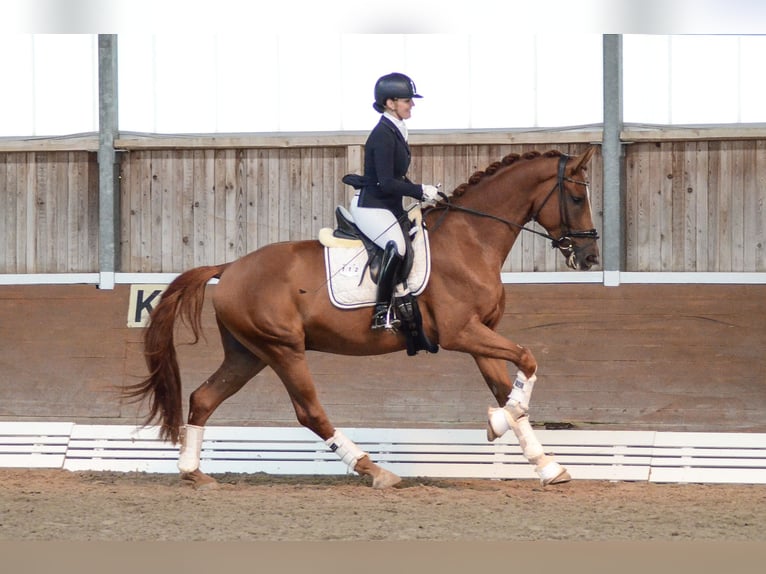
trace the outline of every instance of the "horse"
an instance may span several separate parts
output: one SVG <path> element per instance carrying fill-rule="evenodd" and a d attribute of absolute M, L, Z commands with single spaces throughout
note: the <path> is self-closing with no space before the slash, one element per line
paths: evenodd
<path fill-rule="evenodd" d="M 178 465 L 181 478 L 197 488 L 215 487 L 216 480 L 200 471 L 200 454 L 205 425 L 218 406 L 268 366 L 275 371 L 288 392 L 298 423 L 314 432 L 358 475 L 372 479 L 372 488 L 389 488 L 402 480 L 397 475 L 381 467 L 332 424 L 318 398 L 305 356 L 308 350 L 352 356 L 364 356 L 397 352 L 405 348 L 404 334 L 370 329 L 371 311 L 369 307 L 347 310 L 332 305 L 328 296 L 323 246 L 317 239 L 270 243 L 231 262 L 194 268 L 181 273 L 169 285 L 153 312 L 144 334 L 144 355 L 149 374 L 145 380 L 122 389 L 125 399 L 149 403 L 145 426 L 158 421 L 160 438 L 180 446 Z M 555 150 L 509 155 L 476 173 L 436 203 L 423 209 L 423 219 L 429 230 L 431 265 L 430 280 L 419 298 L 425 335 L 440 348 L 471 354 L 498 406 L 487 409 L 487 440 L 492 441 L 512 428 L 529 463 L 534 465 L 544 486 L 570 481 L 572 476 L 550 455 L 544 452 L 529 423 L 529 400 L 536 377 L 537 363 L 532 352 L 495 332 L 504 312 L 505 292 L 500 278 L 502 266 L 519 234 L 526 230 L 545 237 L 561 252 L 570 268 L 584 271 L 599 263 L 598 235 L 593 223 L 586 168 L 596 148 L 592 146 L 574 158 Z M 216 371 L 190 395 L 188 417 L 184 425 L 182 387 L 174 340 L 174 326 L 179 317 L 191 328 L 194 344 L 200 339 L 202 310 L 206 286 L 212 278 L 219 278 L 211 297 L 225 357 Z M 535 220 L 546 232 L 527 226 Z M 518 369 L 512 381 L 509 362 Z"/>

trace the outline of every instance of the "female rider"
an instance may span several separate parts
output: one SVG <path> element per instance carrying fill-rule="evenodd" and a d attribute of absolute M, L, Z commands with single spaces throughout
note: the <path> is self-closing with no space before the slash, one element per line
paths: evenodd
<path fill-rule="evenodd" d="M 405 120 L 410 118 L 415 99 L 423 97 L 417 93 L 414 82 L 405 74 L 391 73 L 379 78 L 375 84 L 373 108 L 382 116 L 365 143 L 364 168 L 364 185 L 352 201 L 350 210 L 359 229 L 384 250 L 378 281 L 376 301 L 371 328 L 394 328 L 399 323 L 391 311 L 393 294 L 397 283 L 402 282 L 403 286 L 394 302 L 405 325 L 405 333 L 408 339 L 408 354 L 415 354 L 418 350 L 437 351 L 438 347 L 430 342 L 422 331 L 422 321 L 416 299 L 406 286 L 406 279 L 398 276 L 406 254 L 406 246 L 402 224 L 409 225 L 403 203 L 404 196 L 433 204 L 438 198 L 438 187 L 413 183 L 406 177 L 411 157 Z"/>

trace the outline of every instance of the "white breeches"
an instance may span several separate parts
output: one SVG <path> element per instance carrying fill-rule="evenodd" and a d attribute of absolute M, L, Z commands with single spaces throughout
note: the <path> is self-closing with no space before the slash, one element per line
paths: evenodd
<path fill-rule="evenodd" d="M 396 245 L 398 254 L 403 257 L 405 253 L 406 246 L 402 229 L 393 213 L 386 209 L 380 208 L 372 208 L 360 207 L 357 205 L 358 195 L 355 195 L 350 204 L 350 211 L 359 229 L 377 245 L 384 249 L 389 241 L 394 241 Z"/>

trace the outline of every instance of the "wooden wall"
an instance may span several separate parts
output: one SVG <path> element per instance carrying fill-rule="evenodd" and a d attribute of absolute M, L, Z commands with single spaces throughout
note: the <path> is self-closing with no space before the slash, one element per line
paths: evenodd
<path fill-rule="evenodd" d="M 531 349 L 540 364 L 532 404 L 531 420 L 539 425 L 600 429 L 766 432 L 766 285 L 620 285 L 506 285 L 507 303 L 499 333 Z M 147 376 L 142 354 L 143 330 L 126 328 L 130 287 L 120 284 L 113 290 L 99 290 L 92 286 L 41 285 L 37 286 L 0 286 L 0 323 L 3 335 L 0 347 L 0 420 L 61 420 L 93 424 L 136 424 L 147 411 L 120 401 L 116 390 Z M 403 352 L 371 357 L 347 357 L 311 352 L 307 358 L 322 402 L 334 423 L 342 427 L 378 426 L 387 427 L 482 428 L 492 397 L 470 356 L 442 350 L 438 354 L 409 357 Z M 267 368 L 216 411 L 210 425 L 297 425 L 287 394 L 274 372 Z M 202 316 L 206 339 L 194 346 L 178 345 L 185 409 L 188 395 L 220 365 L 222 353 L 209 297 Z M 176 342 L 190 341 L 189 330 L 180 326 Z"/>
<path fill-rule="evenodd" d="M 174 148 L 144 143 L 121 153 L 120 272 L 179 272 L 192 266 L 230 261 L 269 242 L 315 237 L 319 228 L 334 224 L 334 206 L 348 203 L 350 189 L 339 181 L 343 174 L 360 170 L 362 147 L 359 143 L 290 142 L 250 148 L 245 140 L 232 147 L 198 144 Z M 689 271 L 734 272 L 766 272 L 766 139 L 694 140 L 678 141 L 640 141 L 625 146 L 627 271 Z M 0 216 L 0 273 L 98 272 L 98 174 L 95 153 L 86 151 L 4 151 L 0 146 L 0 192 L 3 198 L 3 212 Z M 472 143 L 468 136 L 464 142 L 423 137 L 413 145 L 412 180 L 442 184 L 448 191 L 507 153 L 557 148 L 575 155 L 589 144 L 557 140 L 526 143 Z M 542 238 L 525 233 L 505 263 L 504 271 L 565 271 L 564 262 Z M 602 229 L 602 159 L 597 153 L 591 164 L 592 197 L 597 228 Z"/>
<path fill-rule="evenodd" d="M 98 266 L 98 168 L 96 154 L 84 151 L 0 152 L 0 196 L 2 200 L 0 216 L 0 273 L 64 273 L 96 271 Z"/>
<path fill-rule="evenodd" d="M 320 228 L 332 224 L 336 204 L 347 205 L 346 188 L 340 180 L 345 172 L 346 149 L 338 147 L 281 149 L 169 150 L 146 150 L 130 152 L 122 162 L 122 240 L 121 244 L 122 270 L 128 272 L 177 272 L 195 266 L 233 260 L 268 243 L 316 237 Z"/>
<path fill-rule="evenodd" d="M 709 141 L 642 142 L 627 146 L 626 167 L 627 191 L 627 267 L 629 271 L 679 271 L 766 272 L 766 140 Z"/>
<path fill-rule="evenodd" d="M 360 169 L 349 164 L 347 150 L 341 147 L 309 148 L 282 149 L 172 150 L 146 150 L 130 152 L 122 163 L 122 270 L 128 272 L 175 272 L 194 266 L 233 260 L 266 244 L 278 241 L 316 238 L 319 228 L 334 225 L 334 208 L 340 204 L 347 207 L 352 190 L 341 182 L 342 175 Z M 410 177 L 415 181 L 440 183 L 449 191 L 467 180 L 471 174 L 510 153 L 520 153 L 538 147 L 531 145 L 414 146 Z M 503 271 L 564 270 L 567 266 L 546 240 L 532 234 L 522 234 Z M 601 172 L 600 157 L 592 162 L 594 206 L 597 219 L 596 226 L 600 228 Z M 557 146 L 570 154 L 586 147 L 580 145 Z"/>

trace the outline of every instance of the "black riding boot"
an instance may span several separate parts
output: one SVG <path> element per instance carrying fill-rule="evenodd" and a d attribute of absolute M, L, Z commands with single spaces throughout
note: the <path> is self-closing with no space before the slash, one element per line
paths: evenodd
<path fill-rule="evenodd" d="M 422 326 L 422 317 L 416 297 L 410 293 L 402 297 L 397 299 L 396 303 L 399 313 L 404 325 L 403 330 L 406 337 L 408 355 L 415 355 L 420 350 L 424 350 L 430 353 L 434 353 L 438 352 L 439 347 L 431 342 L 423 331 Z"/>
<path fill-rule="evenodd" d="M 399 321 L 395 316 L 391 307 L 392 296 L 400 265 L 404 259 L 398 254 L 395 242 L 389 241 L 386 246 L 382 258 L 380 272 L 378 277 L 376 301 L 371 327 L 372 329 L 389 328 L 393 328 L 399 325 Z"/>

